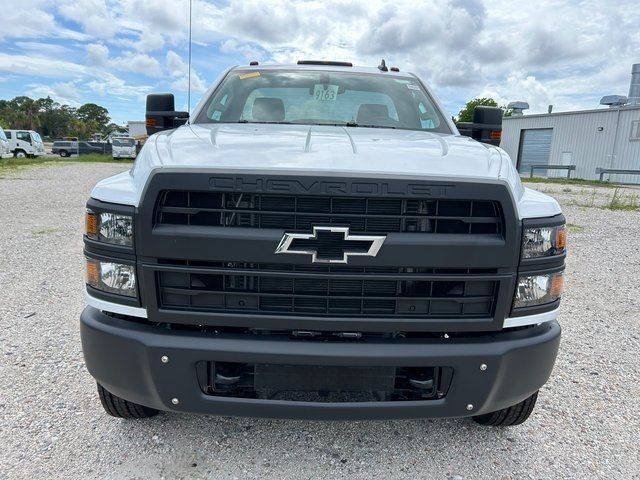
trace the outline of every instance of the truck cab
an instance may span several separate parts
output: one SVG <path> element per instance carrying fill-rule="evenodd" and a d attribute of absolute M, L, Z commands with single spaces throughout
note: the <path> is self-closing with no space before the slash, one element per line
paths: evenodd
<path fill-rule="evenodd" d="M 114 137 L 112 140 L 112 154 L 113 158 L 128 158 L 132 159 L 136 157 L 137 150 L 136 149 L 136 142 L 134 138 L 128 137 Z"/>
<path fill-rule="evenodd" d="M 524 422 L 532 412 L 539 391 L 551 374 L 560 342 L 559 305 L 562 291 L 566 235 L 563 213 L 555 199 L 524 187 L 510 158 L 502 149 L 461 135 L 432 91 L 416 75 L 385 67 L 354 67 L 350 63 L 302 61 L 295 65 L 237 66 L 224 71 L 190 115 L 175 110 L 173 95 L 150 95 L 147 99 L 147 125 L 150 135 L 130 170 L 97 183 L 88 200 L 85 237 L 87 307 L 81 315 L 82 342 L 87 368 L 96 381 L 105 412 L 120 418 L 142 418 L 166 411 L 266 417 L 344 419 L 471 417 L 483 425 L 508 426 Z M 502 115 L 487 115 L 492 132 Z M 479 117 L 471 130 L 483 128 Z"/>
<path fill-rule="evenodd" d="M 5 130 L 5 133 L 9 141 L 10 150 L 14 157 L 35 157 L 45 155 L 44 145 L 40 136 L 36 131 L 30 130 L 11 130 Z"/>

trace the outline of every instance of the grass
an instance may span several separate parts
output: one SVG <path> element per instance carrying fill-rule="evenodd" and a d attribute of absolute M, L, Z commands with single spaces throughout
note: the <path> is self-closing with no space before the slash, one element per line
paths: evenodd
<path fill-rule="evenodd" d="M 18 158 L 0 159 L 0 174 L 7 172 L 14 171 L 33 166 L 44 166 L 63 165 L 71 163 L 93 163 L 98 162 L 128 164 L 132 164 L 132 160 L 125 160 L 115 159 L 109 155 L 97 154 L 93 153 L 74 157 L 48 157 L 26 158 Z"/>
<path fill-rule="evenodd" d="M 582 185 L 597 186 L 610 188 L 614 188 L 618 185 L 612 182 L 595 180 L 591 180 L 572 178 L 571 179 L 556 177 L 551 178 L 539 177 L 529 178 L 531 177 L 521 177 L 521 180 L 525 183 L 550 183 L 568 185 Z"/>
<path fill-rule="evenodd" d="M 584 227 L 580 225 L 571 223 L 567 223 L 566 225 L 567 229 L 571 232 L 581 232 L 585 230 L 585 227 Z"/>
<path fill-rule="evenodd" d="M 620 210 L 629 211 L 636 210 L 640 209 L 640 204 L 639 199 L 637 194 L 627 194 L 627 195 L 619 193 L 619 188 L 616 188 L 611 196 L 610 200 L 604 207 L 611 210 Z"/>

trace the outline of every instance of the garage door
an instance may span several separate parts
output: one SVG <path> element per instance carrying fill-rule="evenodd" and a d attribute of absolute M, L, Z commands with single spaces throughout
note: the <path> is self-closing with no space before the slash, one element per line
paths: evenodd
<path fill-rule="evenodd" d="M 531 164 L 540 164 L 549 165 L 552 137 L 553 129 L 548 129 L 527 129 L 521 130 L 520 145 L 518 159 L 518 169 L 520 173 L 529 173 Z M 545 176 L 547 175 L 547 170 L 540 169 L 536 169 L 534 174 Z"/>

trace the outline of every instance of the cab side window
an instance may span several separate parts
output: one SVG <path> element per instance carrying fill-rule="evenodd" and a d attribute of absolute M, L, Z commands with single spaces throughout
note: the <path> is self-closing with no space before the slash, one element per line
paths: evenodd
<path fill-rule="evenodd" d="M 24 132 L 20 131 L 16 133 L 16 136 L 17 140 L 20 140 L 31 143 L 31 137 L 29 133 L 30 132 Z"/>

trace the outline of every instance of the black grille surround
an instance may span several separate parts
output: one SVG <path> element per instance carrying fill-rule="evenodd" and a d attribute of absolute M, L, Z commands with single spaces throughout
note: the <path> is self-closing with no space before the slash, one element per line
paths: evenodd
<path fill-rule="evenodd" d="M 397 198 L 345 196 L 289 195 L 226 192 L 222 191 L 205 192 L 177 190 L 164 190 L 159 194 L 155 221 L 156 225 L 190 225 L 247 228 L 280 229 L 296 232 L 308 232 L 316 225 L 348 226 L 352 232 L 384 233 L 401 232 L 460 234 L 501 234 L 503 227 L 500 205 L 496 201 L 416 198 Z"/>
<path fill-rule="evenodd" d="M 354 331 L 369 332 L 455 332 L 500 330 L 511 308 L 522 232 L 508 188 L 504 183 L 480 183 L 279 176 L 259 175 L 223 175 L 212 173 L 164 170 L 151 175 L 136 216 L 136 251 L 142 303 L 147 309 L 149 321 L 154 323 L 282 330 Z M 276 255 L 275 250 L 285 232 L 311 232 L 313 226 L 348 226 L 352 233 L 364 232 L 385 235 L 385 242 L 376 257 L 351 257 L 347 265 L 312 265 L 310 254 Z"/>

